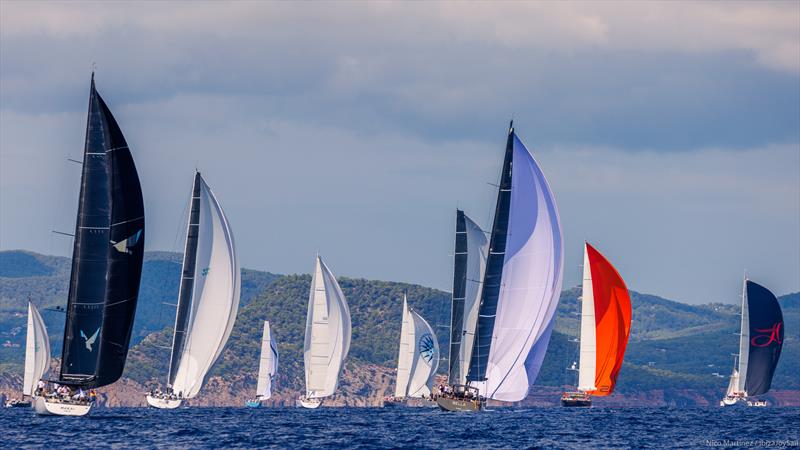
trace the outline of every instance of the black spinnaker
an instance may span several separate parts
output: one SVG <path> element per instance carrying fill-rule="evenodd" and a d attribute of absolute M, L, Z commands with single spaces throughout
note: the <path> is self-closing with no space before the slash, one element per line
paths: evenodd
<path fill-rule="evenodd" d="M 746 290 L 749 321 L 749 335 L 750 339 L 745 390 L 748 396 L 754 396 L 761 395 L 769 391 L 774 373 L 781 353 L 784 336 L 784 323 L 780 306 L 774 294 L 764 287 L 749 280 L 746 283 Z"/>
<path fill-rule="evenodd" d="M 111 384 L 123 374 L 137 302 L 144 252 L 144 209 L 142 193 L 136 169 L 125 139 L 112 114 L 96 90 L 92 74 L 79 204 L 76 225 L 60 373 L 61 383 L 91 388 Z"/>

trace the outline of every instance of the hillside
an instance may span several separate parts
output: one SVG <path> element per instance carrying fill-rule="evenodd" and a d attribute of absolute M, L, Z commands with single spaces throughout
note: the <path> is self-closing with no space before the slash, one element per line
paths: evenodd
<path fill-rule="evenodd" d="M 738 307 L 725 304 L 687 305 L 654 296 L 632 292 L 633 312 L 632 336 L 619 382 L 618 393 L 621 397 L 648 401 L 701 403 L 719 396 L 727 381 L 737 343 Z M 254 388 L 262 320 L 269 319 L 281 354 L 281 366 L 275 388 L 277 404 L 288 403 L 303 388 L 302 345 L 310 275 L 278 276 L 266 273 L 244 270 L 242 306 L 228 345 L 210 374 L 218 387 L 207 390 L 198 400 L 199 404 L 224 404 L 226 398 L 248 396 Z M 354 328 L 350 355 L 341 387 L 342 394 L 333 400 L 342 404 L 362 404 L 378 401 L 393 385 L 393 367 L 396 362 L 403 292 L 407 291 L 410 304 L 424 315 L 437 330 L 441 345 L 446 349 L 449 314 L 449 293 L 410 284 L 342 278 L 340 283 L 349 303 Z M 161 302 L 173 302 L 177 292 L 179 257 L 173 254 L 153 253 L 147 255 L 135 330 L 137 342 L 131 351 L 125 374 L 130 389 L 141 389 L 164 378 L 171 332 L 172 309 L 162 306 Z M 0 334 L 11 343 L 21 343 L 24 338 L 25 291 L 35 292 L 45 306 L 63 304 L 68 274 L 67 260 L 22 252 L 0 252 Z M 577 333 L 579 288 L 570 288 L 562 293 L 554 332 L 537 385 L 541 393 L 574 382 L 564 369 L 577 356 L 577 345 L 571 341 Z M 786 322 L 786 341 L 773 386 L 775 390 L 800 390 L 800 345 L 800 293 L 780 297 Z M 22 360 L 22 348 L 2 347 L 0 351 L 0 373 L 19 373 Z M 64 317 L 53 311 L 44 315 L 54 343 L 60 339 L 57 325 Z M 442 360 L 440 373 L 445 372 L 447 362 Z M 124 394 L 113 394 L 124 403 Z M 61 346 L 53 346 L 56 356 Z"/>

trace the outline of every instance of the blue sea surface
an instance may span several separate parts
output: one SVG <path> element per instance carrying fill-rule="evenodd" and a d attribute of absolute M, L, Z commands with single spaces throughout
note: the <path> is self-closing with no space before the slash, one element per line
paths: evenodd
<path fill-rule="evenodd" d="M 543 408 L 520 410 L 499 410 L 476 413 L 449 413 L 423 408 L 323 408 L 316 410 L 285 408 L 184 408 L 172 411 L 140 408 L 97 408 L 85 417 L 37 417 L 32 410 L 25 408 L 3 408 L 0 412 L 0 442 L 4 448 L 137 448 L 478 448 L 641 448 L 664 447 L 695 448 L 735 448 L 791 447 L 800 445 L 800 408 L 693 408 L 683 409 L 661 408 Z"/>

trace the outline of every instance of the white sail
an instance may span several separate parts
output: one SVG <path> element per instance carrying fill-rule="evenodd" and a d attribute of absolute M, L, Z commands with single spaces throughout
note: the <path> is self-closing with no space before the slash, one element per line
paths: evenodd
<path fill-rule="evenodd" d="M 488 398 L 504 401 L 519 401 L 525 398 L 541 367 L 549 339 L 561 289 L 563 270 L 563 246 L 560 222 L 554 198 L 545 177 L 532 155 L 517 136 L 513 133 L 513 172 L 506 246 L 502 271 L 502 280 L 486 371 L 486 383 L 475 382 Z"/>
<path fill-rule="evenodd" d="M 726 392 L 726 396 L 731 397 L 739 390 L 739 374 L 738 370 L 734 369 L 733 373 L 730 378 L 729 384 Z"/>
<path fill-rule="evenodd" d="M 423 317 L 413 310 L 409 310 L 409 315 L 413 323 L 413 344 L 412 367 L 407 392 L 407 397 L 417 398 L 425 396 L 428 397 L 431 393 L 431 386 L 439 363 L 440 353 L 439 345 L 433 329 Z"/>
<path fill-rule="evenodd" d="M 458 367 L 462 368 L 457 384 L 466 384 L 467 371 L 472 354 L 477 323 L 481 292 L 481 282 L 485 270 L 489 244 L 486 234 L 475 222 L 465 215 L 465 222 L 467 234 L 467 270 L 465 292 L 463 327 L 465 331 L 463 335 L 458 356 L 460 361 Z"/>
<path fill-rule="evenodd" d="M 265 320 L 261 346 L 260 360 L 256 396 L 262 400 L 271 398 L 271 383 L 277 371 L 278 361 L 278 355 L 276 343 L 272 336 L 269 322 Z"/>
<path fill-rule="evenodd" d="M 177 370 L 172 388 L 174 392 L 185 398 L 192 398 L 197 395 L 208 372 L 224 348 L 234 324 L 240 300 L 240 271 L 233 238 L 229 223 L 215 196 L 206 183 L 202 180 L 200 192 L 200 207 L 197 249 L 190 314 L 184 344 L 184 348 Z"/>
<path fill-rule="evenodd" d="M 578 386 L 578 390 L 585 391 L 594 391 L 595 389 L 597 355 L 596 354 L 596 326 L 594 302 L 594 295 L 590 264 L 586 248 L 584 245 L 583 280 L 581 305 L 580 348 L 580 352 Z"/>
<path fill-rule="evenodd" d="M 32 396 L 35 391 L 37 383 L 44 375 L 48 371 L 50 362 L 50 349 L 49 340 L 45 325 L 41 316 L 37 309 L 30 301 L 28 304 L 28 314 L 26 344 L 25 363 L 23 385 L 23 395 Z"/>
<path fill-rule="evenodd" d="M 398 357 L 398 363 L 395 392 L 395 398 L 403 398 L 407 395 L 413 359 L 414 349 L 414 327 L 409 312 L 406 298 L 404 295 L 400 341 L 400 345 Z"/>
<path fill-rule="evenodd" d="M 333 395 L 338 385 L 339 375 L 350 347 L 351 329 L 350 313 L 344 296 L 334 276 L 318 255 L 312 280 L 309 301 L 304 346 L 304 359 L 306 382 L 306 398 L 321 398 Z"/>
<path fill-rule="evenodd" d="M 749 317 L 749 310 L 747 298 L 747 292 L 746 285 L 747 281 L 745 277 L 743 284 L 742 299 L 742 311 L 738 363 L 738 379 L 737 392 L 745 392 L 746 381 L 748 368 L 750 343 L 750 337 L 749 332 L 750 328 Z"/>

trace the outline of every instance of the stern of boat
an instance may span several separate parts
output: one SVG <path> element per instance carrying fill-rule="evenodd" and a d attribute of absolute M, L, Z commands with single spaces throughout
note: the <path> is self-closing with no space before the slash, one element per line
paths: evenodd
<path fill-rule="evenodd" d="M 55 399 L 48 399 L 44 397 L 34 397 L 33 408 L 38 415 L 47 416 L 53 415 L 64 416 L 84 416 L 88 414 L 93 404 L 84 402 L 74 402 Z"/>

